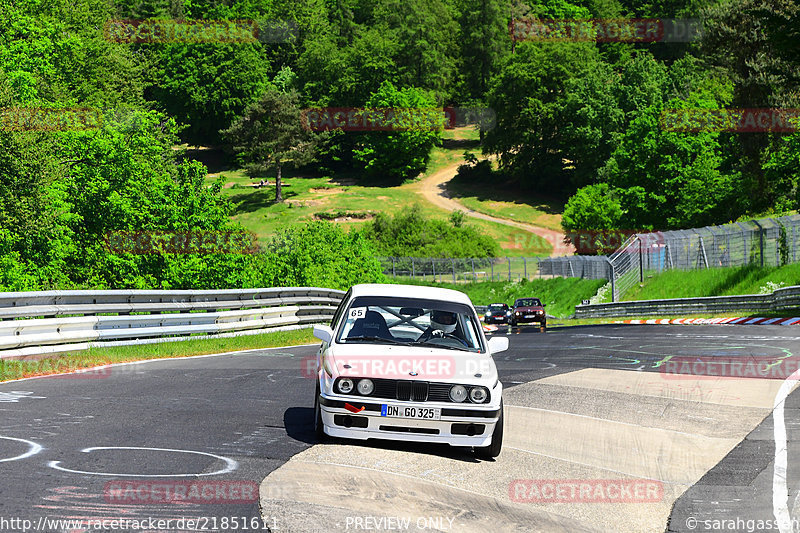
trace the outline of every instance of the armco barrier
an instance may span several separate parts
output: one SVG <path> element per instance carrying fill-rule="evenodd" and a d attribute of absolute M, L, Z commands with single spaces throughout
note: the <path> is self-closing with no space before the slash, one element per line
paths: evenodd
<path fill-rule="evenodd" d="M 330 320 L 344 294 L 342 291 L 319 288 L 269 288 L 265 289 L 236 289 L 212 291 L 150 291 L 128 290 L 100 291 L 56 291 L 0 293 L 0 358 L 85 349 L 112 341 L 116 344 L 128 344 L 185 339 L 195 334 L 227 336 L 256 333 L 277 329 L 294 328 Z"/>
<path fill-rule="evenodd" d="M 772 294 L 760 295 L 743 295 L 708 297 L 632 301 L 576 306 L 575 318 L 592 318 L 638 316 L 660 316 L 673 315 L 714 314 L 734 312 L 748 312 L 773 313 L 800 309 L 800 285 L 776 289 Z"/>

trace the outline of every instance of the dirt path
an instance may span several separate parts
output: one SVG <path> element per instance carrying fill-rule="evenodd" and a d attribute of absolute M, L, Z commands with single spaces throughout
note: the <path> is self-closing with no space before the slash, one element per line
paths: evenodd
<path fill-rule="evenodd" d="M 574 246 L 563 244 L 564 234 L 560 232 L 532 225 L 496 217 L 478 212 L 466 207 L 451 197 L 447 189 L 447 183 L 456 175 L 458 167 L 462 162 L 447 166 L 414 184 L 415 189 L 428 201 L 439 207 L 450 211 L 461 210 L 468 216 L 475 218 L 494 222 L 531 232 L 543 238 L 553 246 L 552 257 L 573 254 L 575 250 Z"/>

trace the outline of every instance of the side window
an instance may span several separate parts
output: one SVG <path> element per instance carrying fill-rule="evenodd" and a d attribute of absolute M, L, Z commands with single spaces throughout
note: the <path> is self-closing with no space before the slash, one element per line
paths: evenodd
<path fill-rule="evenodd" d="M 333 316 L 330 326 L 333 330 L 334 329 L 346 307 L 350 299 L 352 289 L 350 288 L 344 296 L 337 309 Z"/>

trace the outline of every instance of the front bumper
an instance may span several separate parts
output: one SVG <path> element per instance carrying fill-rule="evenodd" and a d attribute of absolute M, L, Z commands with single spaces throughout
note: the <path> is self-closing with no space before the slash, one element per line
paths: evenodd
<path fill-rule="evenodd" d="M 488 324 L 493 323 L 505 323 L 508 321 L 508 317 L 504 316 L 486 316 L 488 317 L 484 317 L 484 322 Z"/>
<path fill-rule="evenodd" d="M 535 315 L 532 317 L 518 316 L 520 317 L 514 316 L 512 317 L 515 322 L 519 324 L 522 323 L 546 323 L 546 315 L 542 315 Z"/>
<path fill-rule="evenodd" d="M 471 404 L 459 404 L 436 402 L 419 402 L 372 399 L 367 402 L 320 394 L 320 405 L 325 434 L 336 437 L 364 440 L 369 439 L 379 439 L 444 443 L 456 446 L 488 446 L 491 442 L 493 432 L 499 416 L 499 406 Z M 441 420 L 428 420 L 386 417 L 380 415 L 383 402 L 418 408 L 441 408 Z M 365 408 L 357 413 L 346 408 L 345 403 L 358 409 Z"/>

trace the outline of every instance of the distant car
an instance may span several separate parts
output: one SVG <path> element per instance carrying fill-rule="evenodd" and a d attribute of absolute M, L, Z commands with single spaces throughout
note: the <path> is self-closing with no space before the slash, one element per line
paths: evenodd
<path fill-rule="evenodd" d="M 538 323 L 542 332 L 546 331 L 546 316 L 544 306 L 538 298 L 520 298 L 515 301 L 511 314 L 509 323 L 512 327 L 522 323 Z"/>
<path fill-rule="evenodd" d="M 492 458 L 500 454 L 503 437 L 503 390 L 492 355 L 508 348 L 508 337 L 494 337 L 487 341 L 477 313 L 469 298 L 463 293 L 448 289 L 418 286 L 368 284 L 353 286 L 344 297 L 329 326 L 314 325 L 314 334 L 322 343 L 317 357 L 314 431 L 320 441 L 329 436 L 352 439 L 381 439 L 439 443 L 472 448 L 477 457 Z"/>
<path fill-rule="evenodd" d="M 495 323 L 507 323 L 511 315 L 511 307 L 504 303 L 493 303 L 488 306 L 484 316 L 484 322 L 488 324 Z"/>

